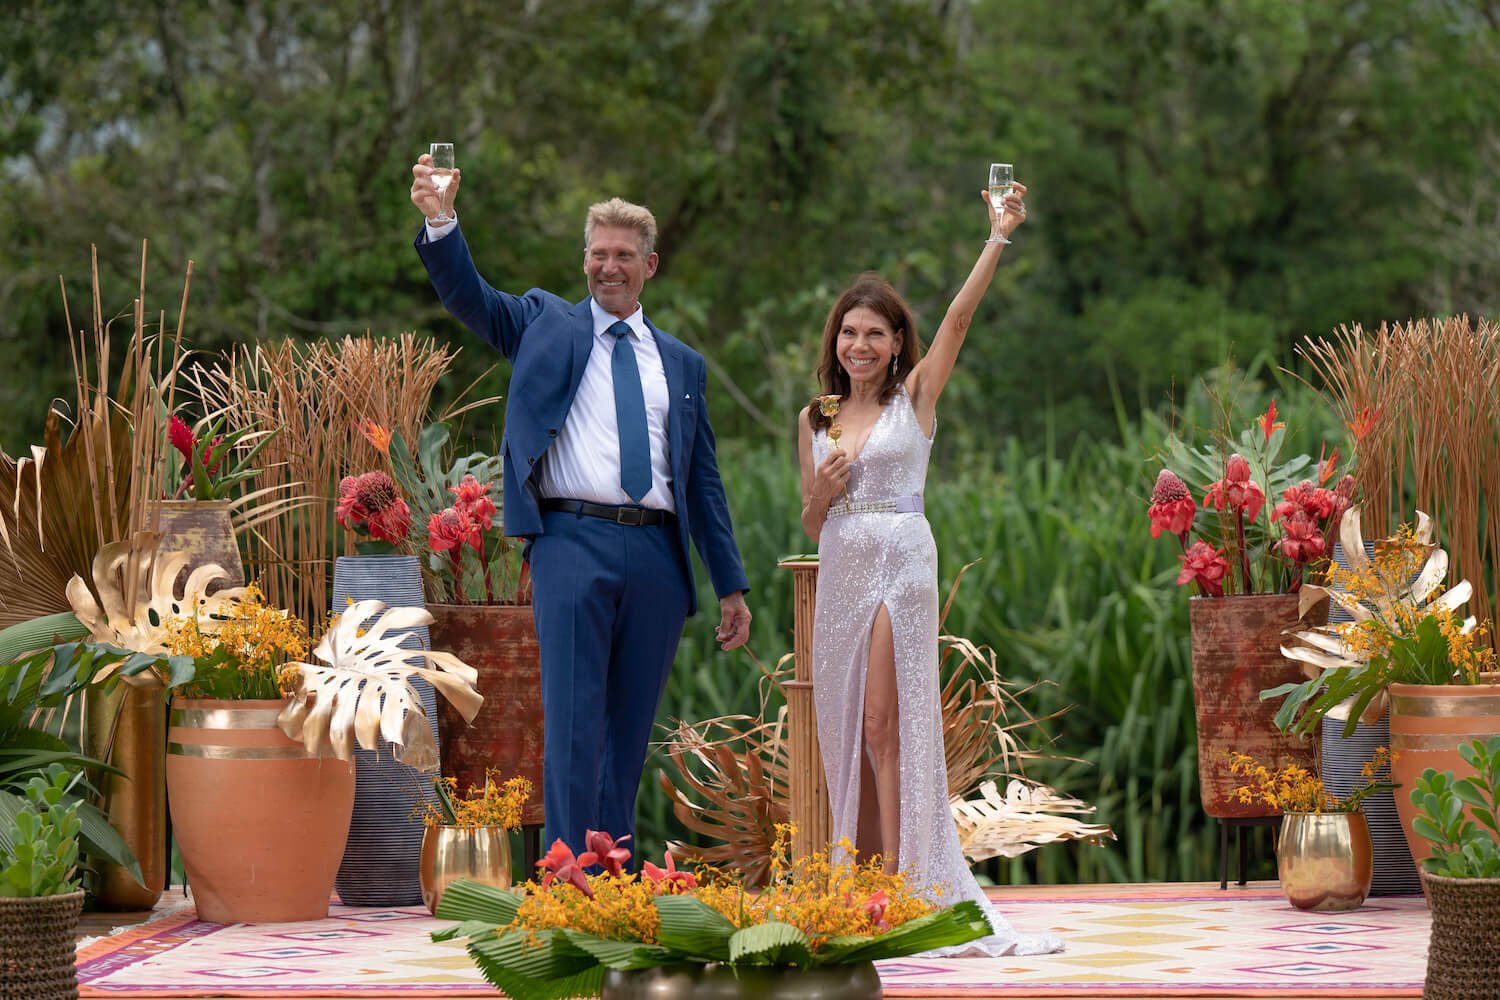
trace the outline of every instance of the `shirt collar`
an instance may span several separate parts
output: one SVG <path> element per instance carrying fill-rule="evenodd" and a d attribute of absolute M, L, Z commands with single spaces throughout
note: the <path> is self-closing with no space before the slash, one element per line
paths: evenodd
<path fill-rule="evenodd" d="M 613 324 L 618 321 L 618 317 L 608 313 L 591 296 L 590 305 L 594 328 L 594 336 L 599 337 L 606 333 Z M 638 305 L 636 310 L 624 321 L 630 326 L 633 338 L 640 339 L 646 338 L 648 331 L 645 322 L 642 308 Z"/>

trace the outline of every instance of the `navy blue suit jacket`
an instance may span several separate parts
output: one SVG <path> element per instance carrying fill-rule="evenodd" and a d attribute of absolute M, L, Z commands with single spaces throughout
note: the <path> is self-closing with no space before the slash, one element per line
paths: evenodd
<path fill-rule="evenodd" d="M 506 534 L 527 538 L 544 532 L 535 473 L 561 429 L 583 376 L 595 335 L 589 298 L 573 305 L 545 290 L 533 289 L 519 296 L 496 290 L 479 276 L 462 233 L 456 230 L 440 240 L 428 242 L 424 225 L 414 243 L 446 310 L 513 362 L 513 370 L 505 403 L 503 513 Z M 673 491 L 683 563 L 691 583 L 690 537 L 696 544 L 719 598 L 749 587 L 733 534 L 729 511 L 716 461 L 715 442 L 705 403 L 706 367 L 701 355 L 648 322 L 662 358 L 669 395 L 668 434 Z"/>

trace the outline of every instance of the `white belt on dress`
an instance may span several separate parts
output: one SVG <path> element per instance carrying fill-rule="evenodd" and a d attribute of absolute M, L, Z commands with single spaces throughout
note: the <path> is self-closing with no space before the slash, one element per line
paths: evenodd
<path fill-rule="evenodd" d="M 924 513 L 923 497 L 918 494 L 887 499 L 854 501 L 844 500 L 829 506 L 826 517 L 834 517 L 862 513 Z"/>

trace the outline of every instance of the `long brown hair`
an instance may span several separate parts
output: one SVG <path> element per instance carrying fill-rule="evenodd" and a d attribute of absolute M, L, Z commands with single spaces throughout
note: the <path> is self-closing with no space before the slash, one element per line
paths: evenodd
<path fill-rule="evenodd" d="M 878 274 L 867 272 L 858 276 L 836 301 L 825 322 L 817 374 L 823 395 L 847 396 L 851 389 L 850 378 L 837 359 L 837 342 L 844 318 L 850 310 L 861 307 L 870 309 L 889 325 L 892 331 L 902 337 L 902 345 L 895 355 L 895 371 L 887 369 L 880 397 L 882 406 L 889 400 L 921 357 L 921 347 L 910 307 L 892 285 Z M 830 426 L 833 418 L 824 416 L 815 400 L 809 408 L 809 424 L 814 431 Z"/>

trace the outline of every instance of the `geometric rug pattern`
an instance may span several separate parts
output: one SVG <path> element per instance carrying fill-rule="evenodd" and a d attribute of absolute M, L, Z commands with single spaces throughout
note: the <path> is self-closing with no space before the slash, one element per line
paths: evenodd
<path fill-rule="evenodd" d="M 1423 897 L 1376 898 L 1354 912 L 1312 914 L 1289 907 L 1276 887 L 1221 890 L 1164 884 L 1100 888 L 990 889 L 996 907 L 1021 931 L 1058 933 L 1068 948 L 1059 955 L 988 959 L 901 959 L 880 963 L 879 970 L 888 997 L 1209 996 L 1276 997 L 1421 996 L 1430 919 Z M 334 905 L 327 920 L 297 924 L 225 925 L 200 921 L 190 909 L 81 946 L 77 972 L 82 997 L 498 997 L 479 976 L 459 942 L 432 943 L 429 932 L 452 923 L 434 919 L 422 908 L 361 909 Z"/>

